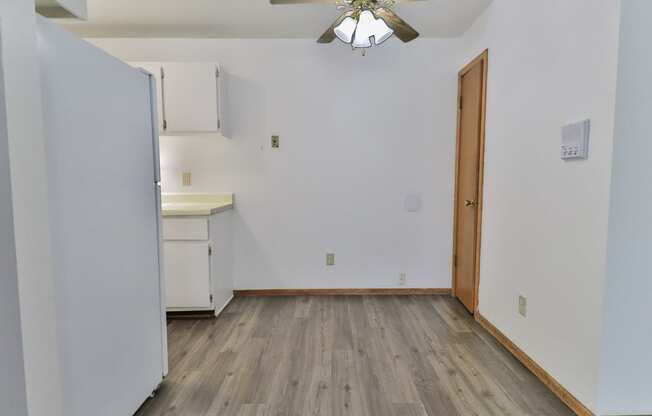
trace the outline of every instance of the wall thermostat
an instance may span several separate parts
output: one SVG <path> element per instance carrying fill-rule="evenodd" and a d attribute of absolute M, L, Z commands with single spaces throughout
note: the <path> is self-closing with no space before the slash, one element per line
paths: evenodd
<path fill-rule="evenodd" d="M 590 120 L 588 119 L 583 121 L 567 125 L 562 128 L 561 160 L 588 159 L 590 131 Z"/>

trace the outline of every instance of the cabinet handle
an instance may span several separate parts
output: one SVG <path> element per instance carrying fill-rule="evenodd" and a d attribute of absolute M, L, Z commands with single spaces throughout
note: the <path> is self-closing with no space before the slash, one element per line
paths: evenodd
<path fill-rule="evenodd" d="M 161 98 L 162 108 L 163 130 L 167 130 L 166 104 L 165 89 L 165 77 L 164 68 L 162 67 L 160 68 L 161 76 Z"/>
<path fill-rule="evenodd" d="M 221 129 L 221 124 L 220 115 L 221 111 L 220 92 L 221 94 L 220 87 L 220 71 L 219 66 L 216 66 L 216 73 L 215 71 L 216 83 L 215 85 L 216 89 L 216 98 L 217 120 L 217 130 L 220 131 Z"/>

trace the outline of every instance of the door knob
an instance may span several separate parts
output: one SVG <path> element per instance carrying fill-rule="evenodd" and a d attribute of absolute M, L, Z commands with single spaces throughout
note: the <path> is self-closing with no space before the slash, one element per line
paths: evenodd
<path fill-rule="evenodd" d="M 477 202 L 472 200 L 465 200 L 465 206 L 468 207 L 475 207 L 477 206 Z"/>

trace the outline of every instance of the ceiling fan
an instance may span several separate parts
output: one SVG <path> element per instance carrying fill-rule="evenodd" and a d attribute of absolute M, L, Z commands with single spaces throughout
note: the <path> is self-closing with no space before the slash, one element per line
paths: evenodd
<path fill-rule="evenodd" d="M 390 9 L 399 1 L 417 1 L 415 0 L 270 0 L 271 5 L 292 4 L 304 4 L 333 3 L 344 12 L 318 40 L 318 43 L 330 43 L 337 38 L 343 42 L 350 45 L 355 49 L 365 49 L 382 43 L 394 35 L 405 43 L 412 41 L 418 37 L 419 33 Z"/>

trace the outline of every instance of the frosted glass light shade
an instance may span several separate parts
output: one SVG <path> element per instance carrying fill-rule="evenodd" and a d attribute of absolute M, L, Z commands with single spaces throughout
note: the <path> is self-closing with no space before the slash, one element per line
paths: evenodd
<path fill-rule="evenodd" d="M 371 38 L 376 45 L 383 43 L 393 35 L 394 31 L 386 24 L 384 20 L 376 18 L 372 11 L 368 10 L 364 10 L 360 15 L 352 44 L 356 48 L 368 48 L 372 46 Z"/>
<path fill-rule="evenodd" d="M 377 46 L 382 43 L 391 37 L 394 33 L 393 29 L 388 26 L 383 19 L 376 19 L 374 25 L 375 26 L 374 31 L 374 41 Z"/>
<path fill-rule="evenodd" d="M 347 17 L 337 26 L 335 27 L 334 31 L 336 36 L 342 41 L 346 43 L 351 43 L 354 35 L 357 24 L 357 21 L 351 17 Z"/>
<path fill-rule="evenodd" d="M 368 48 L 372 46 L 372 44 L 370 38 L 362 36 L 358 36 L 356 31 L 356 35 L 351 45 L 355 48 Z"/>
<path fill-rule="evenodd" d="M 372 46 L 370 38 L 374 35 L 372 33 L 374 26 L 375 17 L 372 12 L 368 10 L 363 10 L 360 14 L 353 42 L 353 47 L 358 48 L 367 48 Z"/>

